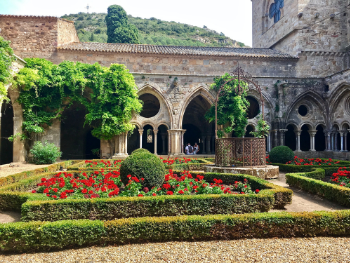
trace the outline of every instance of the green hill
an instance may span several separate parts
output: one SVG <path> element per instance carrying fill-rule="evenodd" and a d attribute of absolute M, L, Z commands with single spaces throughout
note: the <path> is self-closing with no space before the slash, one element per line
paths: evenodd
<path fill-rule="evenodd" d="M 133 24 L 138 28 L 139 32 L 140 42 L 143 44 L 170 45 L 180 46 L 227 47 L 245 47 L 243 43 L 230 39 L 223 34 L 209 29 L 204 26 L 203 28 L 175 22 L 169 22 L 157 19 L 156 18 L 144 19 L 137 17 L 133 17 L 129 15 L 129 24 Z M 96 42 L 107 43 L 107 27 L 105 21 L 106 13 L 79 13 L 77 14 L 64 15 L 62 18 L 73 21 L 77 30 L 79 38 L 81 42 Z"/>

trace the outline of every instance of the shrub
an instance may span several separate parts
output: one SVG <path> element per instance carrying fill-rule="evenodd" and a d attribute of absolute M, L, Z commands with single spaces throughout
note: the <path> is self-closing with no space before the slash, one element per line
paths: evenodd
<path fill-rule="evenodd" d="M 126 176 L 131 175 L 136 177 L 142 181 L 142 185 L 151 189 L 153 186 L 158 187 L 165 181 L 165 176 L 167 172 L 160 158 L 152 154 L 148 153 L 140 153 L 138 154 L 134 154 L 125 159 L 122 163 L 120 169 L 120 174 L 122 182 L 126 185 L 128 184 L 129 178 Z M 144 178 L 144 180 L 141 179 Z"/>
<path fill-rule="evenodd" d="M 285 146 L 277 146 L 271 150 L 270 155 L 269 153 L 270 162 L 275 163 L 280 163 L 284 164 L 294 159 L 294 153 L 289 147 Z"/>
<path fill-rule="evenodd" d="M 153 242 L 214 240 L 248 238 L 274 238 L 328 236 L 348 236 L 350 232 L 350 210 L 332 212 L 274 213 L 261 213 L 238 215 L 177 216 L 173 217 L 151 217 L 122 219 L 110 221 L 70 220 L 55 222 L 24 222 L 0 224 L 0 251 L 5 252 L 27 252 L 52 250 L 79 246 L 115 244 L 123 244 Z"/>
<path fill-rule="evenodd" d="M 56 162 L 57 158 L 61 157 L 62 153 L 63 152 L 60 152 L 58 147 L 57 147 L 52 143 L 48 143 L 47 141 L 43 143 L 39 141 L 36 141 L 30 152 L 33 156 L 33 162 L 36 164 L 51 164 Z"/>
<path fill-rule="evenodd" d="M 132 152 L 132 156 L 133 154 L 146 153 L 150 153 L 147 149 L 141 148 L 135 150 Z"/>

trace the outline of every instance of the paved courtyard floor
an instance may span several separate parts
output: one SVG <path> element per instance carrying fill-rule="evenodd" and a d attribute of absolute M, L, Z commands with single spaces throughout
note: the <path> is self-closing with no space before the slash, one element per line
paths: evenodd
<path fill-rule="evenodd" d="M 50 165 L 37 165 L 28 163 L 18 162 L 14 162 L 10 164 L 8 164 L 0 165 L 0 177 L 4 177 L 18 173 L 26 171 L 29 171 L 49 166 Z"/>
<path fill-rule="evenodd" d="M 118 262 L 122 263 L 133 262 L 220 262 L 271 262 L 275 263 L 286 262 L 350 262 L 350 238 L 333 238 L 320 237 L 316 238 L 291 238 L 281 239 L 277 238 L 269 239 L 249 239 L 222 241 L 194 242 L 177 242 L 157 243 L 139 244 L 119 246 L 97 247 L 65 250 L 57 252 L 28 254 L 12 255 L 0 255 L 0 262 L 33 262 L 37 263 L 44 262 Z"/>

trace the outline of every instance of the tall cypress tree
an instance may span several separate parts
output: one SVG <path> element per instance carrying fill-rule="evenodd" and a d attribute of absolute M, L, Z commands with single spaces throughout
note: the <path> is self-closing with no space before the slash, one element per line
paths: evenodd
<path fill-rule="evenodd" d="M 130 43 L 139 44 L 139 38 L 138 29 L 133 25 L 128 25 L 128 19 L 127 15 L 125 11 L 121 6 L 117 5 L 113 5 L 108 7 L 108 13 L 105 19 L 107 24 L 107 37 L 108 35 L 107 43 Z"/>

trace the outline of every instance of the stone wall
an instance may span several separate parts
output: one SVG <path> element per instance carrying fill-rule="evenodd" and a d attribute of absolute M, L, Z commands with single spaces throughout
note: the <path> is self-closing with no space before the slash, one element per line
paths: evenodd
<path fill-rule="evenodd" d="M 74 22 L 63 19 L 58 19 L 57 23 L 58 25 L 58 30 L 57 28 L 58 34 L 58 42 L 57 40 L 58 45 L 66 44 L 74 42 L 79 42 L 79 40 L 76 29 L 75 30 Z"/>
<path fill-rule="evenodd" d="M 75 41 L 79 41 L 73 22 L 53 17 L 20 16 L 0 15 L 0 35 L 5 39 L 11 41 L 11 45 L 16 55 L 23 58 L 32 57 L 45 58 L 50 59 L 56 51 L 58 45 L 70 43 Z"/>

